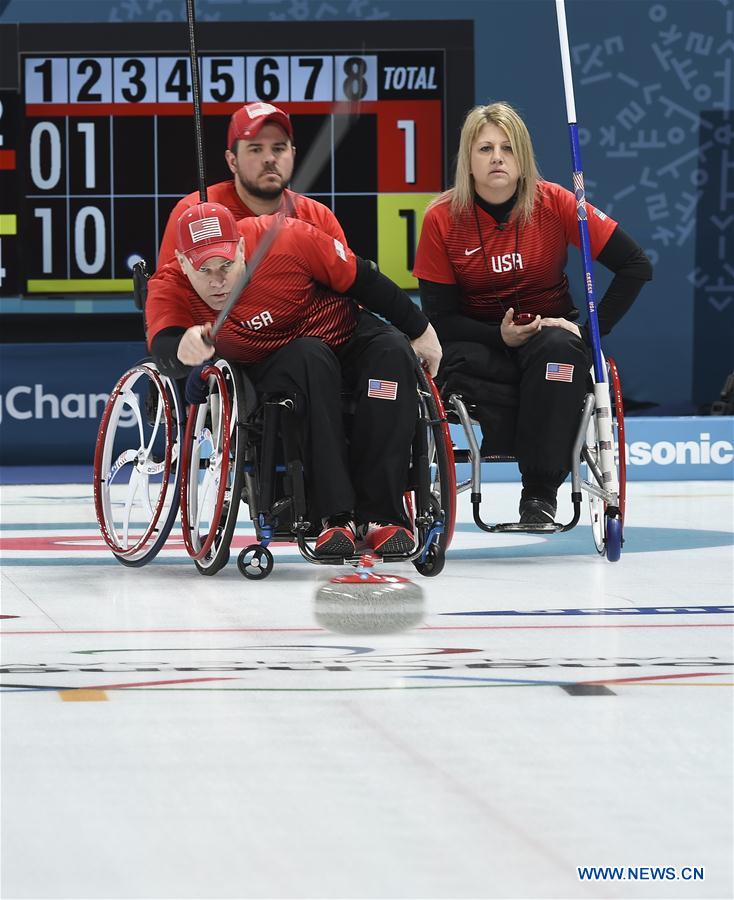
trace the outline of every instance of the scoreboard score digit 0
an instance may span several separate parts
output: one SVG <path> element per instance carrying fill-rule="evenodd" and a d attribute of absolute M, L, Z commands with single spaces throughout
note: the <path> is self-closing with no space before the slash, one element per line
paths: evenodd
<path fill-rule="evenodd" d="M 176 24 L 126 25 L 0 26 L 0 49 L 16 58 L 15 76 L 6 65 L 0 72 L 0 185 L 0 295 L 31 298 L 130 294 L 132 265 L 142 257 L 153 267 L 162 231 L 176 201 L 197 188 L 188 37 L 185 26 Z M 305 23 L 203 23 L 198 28 L 207 182 L 231 179 L 224 157 L 228 119 L 241 104 L 259 99 L 276 104 L 292 115 L 297 150 L 294 186 L 297 190 L 298 162 L 337 102 L 359 101 L 360 114 L 307 193 L 334 209 L 355 252 L 376 260 L 383 271 L 406 289 L 416 286 L 410 272 L 425 205 L 449 183 L 449 157 L 455 152 L 461 120 L 473 101 L 473 33 L 469 22 L 393 22 Z"/>

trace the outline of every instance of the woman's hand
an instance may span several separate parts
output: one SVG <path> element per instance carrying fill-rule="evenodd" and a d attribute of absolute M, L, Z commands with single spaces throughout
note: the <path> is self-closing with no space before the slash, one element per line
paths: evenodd
<path fill-rule="evenodd" d="M 212 322 L 204 325 L 198 325 L 188 328 L 182 337 L 177 349 L 177 357 L 183 364 L 193 366 L 202 364 L 214 355 L 215 349 L 212 343 L 207 339 L 212 327 Z"/>
<path fill-rule="evenodd" d="M 410 343 L 417 357 L 423 361 L 427 366 L 431 376 L 435 376 L 438 371 L 442 355 L 442 349 L 436 333 L 432 325 L 430 323 L 424 332 L 417 338 Z"/>
<path fill-rule="evenodd" d="M 540 319 L 540 327 L 559 327 L 572 333 L 580 338 L 582 337 L 578 325 L 568 320 L 563 318 L 548 317 Z"/>
<path fill-rule="evenodd" d="M 541 327 L 541 320 L 540 316 L 536 316 L 533 322 L 526 325 L 517 325 L 513 322 L 514 308 L 509 308 L 506 312 L 500 324 L 500 333 L 505 344 L 510 347 L 518 347 L 524 344 L 533 336 L 538 333 Z"/>

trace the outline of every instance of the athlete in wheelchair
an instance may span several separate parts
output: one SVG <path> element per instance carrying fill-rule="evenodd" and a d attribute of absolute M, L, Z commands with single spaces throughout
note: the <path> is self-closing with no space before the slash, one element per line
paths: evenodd
<path fill-rule="evenodd" d="M 577 205 L 584 188 L 574 193 L 540 178 L 529 133 L 519 114 L 505 102 L 470 109 L 462 128 L 455 186 L 432 201 L 426 213 L 413 272 L 419 279 L 422 305 L 445 347 L 439 379 L 450 414 L 464 426 L 472 469 L 471 488 L 475 522 L 485 530 L 560 531 L 573 527 L 578 520 L 582 486 L 590 493 L 597 548 L 611 559 L 619 556 L 624 505 L 624 449 L 621 392 L 615 365 L 599 378 L 605 367 L 597 333 L 578 325 L 565 271 L 568 244 L 580 245 L 578 221 L 583 218 L 591 254 L 615 274 L 598 309 L 599 332 L 606 335 L 628 309 L 651 274 L 651 265 L 640 247 L 608 216 L 589 204 Z M 481 458 L 517 458 L 522 476 L 519 523 L 487 526 L 479 515 Z M 555 523 L 557 490 L 571 469 L 574 519 L 566 525 Z M 472 412 L 483 428 L 483 447 L 478 447 L 473 435 Z M 615 464 L 613 417 L 617 418 L 620 465 Z M 582 455 L 591 475 L 583 484 L 578 465 Z M 588 378 L 594 355 L 594 385 Z"/>
<path fill-rule="evenodd" d="M 102 422 L 95 463 L 95 494 L 102 533 L 120 561 L 136 566 L 148 561 L 162 544 L 161 533 L 175 514 L 176 492 L 169 489 L 173 462 L 181 462 L 180 493 L 185 542 L 200 571 L 212 574 L 226 563 L 241 498 L 247 500 L 259 543 L 240 554 L 240 570 L 248 577 L 265 577 L 273 566 L 267 543 L 284 537 L 296 540 L 303 556 L 314 562 L 356 561 L 364 551 L 388 560 L 411 560 L 423 574 L 438 574 L 453 524 L 453 469 L 443 412 L 431 379 L 417 363 L 416 354 L 435 373 L 441 350 L 429 321 L 400 289 L 339 242 L 299 220 L 268 216 L 236 222 L 226 208 L 209 202 L 188 209 L 178 222 L 178 261 L 159 270 L 148 285 L 145 322 L 153 363 L 135 368 L 111 399 Z M 156 401 L 147 417 L 138 410 L 139 430 L 152 421 L 156 437 L 140 435 L 139 448 L 118 455 L 112 448 L 121 405 L 136 406 L 129 382 L 146 377 Z M 223 307 L 250 254 L 273 227 L 278 231 L 251 284 L 236 302 L 213 345 L 210 337 L 212 314 Z M 139 470 L 122 500 L 122 523 L 116 528 L 112 482 L 124 462 L 155 471 L 155 489 Z M 131 535 L 130 511 L 137 503 L 157 522 Z M 185 379 L 185 398 L 193 403 L 182 441 L 183 414 L 175 381 Z M 349 441 L 343 426 L 343 384 L 349 389 Z M 390 320 L 403 334 L 358 306 L 341 291 Z"/>

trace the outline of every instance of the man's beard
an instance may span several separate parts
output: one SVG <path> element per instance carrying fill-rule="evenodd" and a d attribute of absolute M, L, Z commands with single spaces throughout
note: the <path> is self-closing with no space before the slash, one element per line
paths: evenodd
<path fill-rule="evenodd" d="M 263 188 L 259 187 L 255 182 L 248 181 L 241 175 L 238 172 L 236 176 L 241 187 L 250 195 L 259 199 L 266 200 L 272 200 L 281 196 L 286 187 L 285 183 L 281 180 L 280 185 Z"/>

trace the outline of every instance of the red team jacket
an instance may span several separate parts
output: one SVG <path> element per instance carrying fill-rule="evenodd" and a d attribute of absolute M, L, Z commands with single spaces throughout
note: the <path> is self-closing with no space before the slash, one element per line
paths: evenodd
<path fill-rule="evenodd" d="M 343 244 L 347 244 L 343 231 L 336 217 L 328 207 L 306 196 L 285 189 L 281 210 L 290 210 L 289 215 L 309 223 L 329 235 L 337 239 Z M 160 246 L 158 261 L 158 269 L 170 262 L 175 260 L 176 224 L 181 215 L 190 207 L 200 202 L 199 192 L 195 192 L 181 199 L 174 208 L 169 217 Z M 236 191 L 233 180 L 212 185 L 207 189 L 208 201 L 219 203 L 228 208 L 236 220 L 252 217 L 256 215 L 242 201 Z"/>
<path fill-rule="evenodd" d="M 451 215 L 448 202 L 432 207 L 426 214 L 416 255 L 414 275 L 423 280 L 446 284 L 457 284 L 461 290 L 460 312 L 469 317 L 491 323 L 499 323 L 510 306 L 518 310 L 517 297 L 523 312 L 561 318 L 573 309 L 565 269 L 568 243 L 580 246 L 575 197 L 570 191 L 555 183 L 540 181 L 530 222 L 518 225 L 512 221 L 499 226 L 493 217 L 477 205 L 456 219 Z M 587 202 L 588 223 L 593 257 L 596 258 L 617 226 L 615 221 Z"/>
<path fill-rule="evenodd" d="M 358 307 L 351 299 L 340 295 L 353 285 L 356 277 L 356 258 L 344 242 L 299 219 L 285 218 L 275 239 L 217 336 L 216 345 L 219 354 L 234 361 L 249 363 L 260 361 L 295 338 L 305 336 L 319 337 L 331 347 L 338 347 L 348 340 L 356 326 Z M 173 262 L 160 267 L 148 284 L 146 311 L 148 348 L 157 333 L 168 327 L 189 327 L 215 321 L 217 314 L 197 295 L 175 258 Z M 251 255 L 267 229 L 273 224 L 274 216 L 251 216 L 238 221 L 238 231 L 245 237 L 245 258 Z M 340 294 L 329 293 L 324 286 Z"/>

